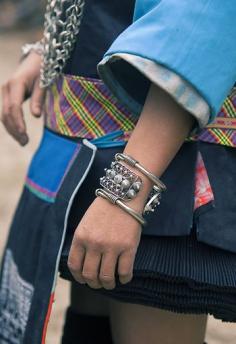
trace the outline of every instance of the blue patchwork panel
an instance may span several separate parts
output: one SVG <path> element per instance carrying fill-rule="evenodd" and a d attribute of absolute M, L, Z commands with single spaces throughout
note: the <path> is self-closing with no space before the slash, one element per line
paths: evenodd
<path fill-rule="evenodd" d="M 26 181 L 26 187 L 29 189 L 39 197 L 49 202 L 53 202 L 67 171 L 77 155 L 81 145 L 80 143 L 72 141 L 51 132 L 45 129 L 43 135 L 40 145 L 31 162 Z"/>

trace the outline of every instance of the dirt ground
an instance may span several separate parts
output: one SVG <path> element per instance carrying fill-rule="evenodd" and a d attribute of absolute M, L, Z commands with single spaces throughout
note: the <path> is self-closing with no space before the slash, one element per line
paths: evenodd
<path fill-rule="evenodd" d="M 22 188 L 22 185 L 29 161 L 39 142 L 42 126 L 41 120 L 35 119 L 29 114 L 27 104 L 25 105 L 25 115 L 30 136 L 30 142 L 26 147 L 22 148 L 8 136 L 0 124 L 0 155 L 1 159 L 0 180 L 0 255 L 2 254 L 11 218 Z M 12 33 L 10 34 L 0 35 L 0 84 L 9 77 L 18 63 L 20 47 L 24 43 L 35 39 L 32 33 Z M 69 298 L 69 286 L 67 282 L 59 279 L 57 288 L 56 299 L 53 309 L 52 315 L 49 326 L 47 338 L 47 344 L 59 344 L 65 308 L 67 307 Z M 207 332 L 207 340 L 208 344 L 236 344 L 236 324 L 226 324 L 209 317 Z"/>

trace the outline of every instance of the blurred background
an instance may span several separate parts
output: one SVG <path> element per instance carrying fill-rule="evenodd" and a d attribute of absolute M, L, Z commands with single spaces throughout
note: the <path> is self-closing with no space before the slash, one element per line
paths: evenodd
<path fill-rule="evenodd" d="M 24 107 L 27 125 L 30 136 L 30 142 L 26 147 L 22 148 L 5 132 L 4 128 L 0 124 L 0 155 L 1 159 L 0 180 L 0 257 L 1 257 L 7 236 L 9 225 L 21 192 L 27 168 L 33 153 L 37 147 L 41 135 L 42 127 L 42 120 L 34 118 L 30 115 L 27 102 Z M 40 1 L 30 0 L 0 0 L 0 85 L 9 78 L 19 62 L 20 52 L 21 47 L 24 43 L 33 42 L 42 37 L 43 19 L 45 4 L 44 0 Z M 49 325 L 47 337 L 47 344 L 59 344 L 63 323 L 64 313 L 69 301 L 69 283 L 63 280 L 59 279 L 56 293 L 56 297 Z M 236 324 L 225 324 L 209 316 L 207 332 L 207 344 L 236 344 Z M 1 107 L 1 98 L 0 100 L 0 109 Z"/>

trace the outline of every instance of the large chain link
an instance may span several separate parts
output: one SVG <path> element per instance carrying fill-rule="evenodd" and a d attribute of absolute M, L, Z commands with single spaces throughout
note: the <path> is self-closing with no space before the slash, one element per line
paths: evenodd
<path fill-rule="evenodd" d="M 42 87 L 46 87 L 52 84 L 58 76 L 62 74 L 63 70 L 75 44 L 77 36 L 79 32 L 85 0 L 48 0 L 45 17 L 44 28 L 44 37 L 43 41 L 44 47 L 44 51 L 43 55 L 40 82 Z"/>

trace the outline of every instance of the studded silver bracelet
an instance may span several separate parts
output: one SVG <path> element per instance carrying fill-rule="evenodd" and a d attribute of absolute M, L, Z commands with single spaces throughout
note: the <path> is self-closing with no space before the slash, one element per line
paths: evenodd
<path fill-rule="evenodd" d="M 131 166 L 136 168 L 142 173 L 150 179 L 161 191 L 165 191 L 166 189 L 166 187 L 164 183 L 156 176 L 144 168 L 137 160 L 133 158 L 129 155 L 122 153 L 116 153 L 115 155 L 115 159 L 118 161 L 124 161 L 130 165 Z"/>
<path fill-rule="evenodd" d="M 149 195 L 148 200 L 143 210 L 143 214 L 149 213 L 154 211 L 157 205 L 160 205 L 160 203 L 162 192 L 166 190 L 166 187 L 164 183 L 156 176 L 150 172 L 142 165 L 135 159 L 129 155 L 122 153 L 116 153 L 115 156 L 115 160 L 118 161 L 123 161 L 127 163 L 129 165 L 136 168 L 143 174 L 152 181 L 153 185 L 154 184 L 152 189 Z"/>
<path fill-rule="evenodd" d="M 121 163 L 117 161 L 112 161 L 110 169 L 105 168 L 106 175 L 100 178 L 100 185 L 110 192 L 124 201 L 129 201 L 136 197 L 142 186 L 142 179 L 136 174 L 127 167 Z"/>
<path fill-rule="evenodd" d="M 161 194 L 167 188 L 156 176 L 152 174 L 143 167 L 138 161 L 127 155 L 119 153 L 115 154 L 115 160 L 111 164 L 111 168 L 105 168 L 106 175 L 100 178 L 100 184 L 106 191 L 119 199 L 124 201 L 128 201 L 136 197 L 142 186 L 143 181 L 140 176 L 136 174 L 127 167 L 120 161 L 126 161 L 130 165 L 137 168 L 144 174 L 150 178 L 154 184 L 143 210 L 142 215 L 144 215 L 155 210 L 156 206 L 160 204 Z"/>

